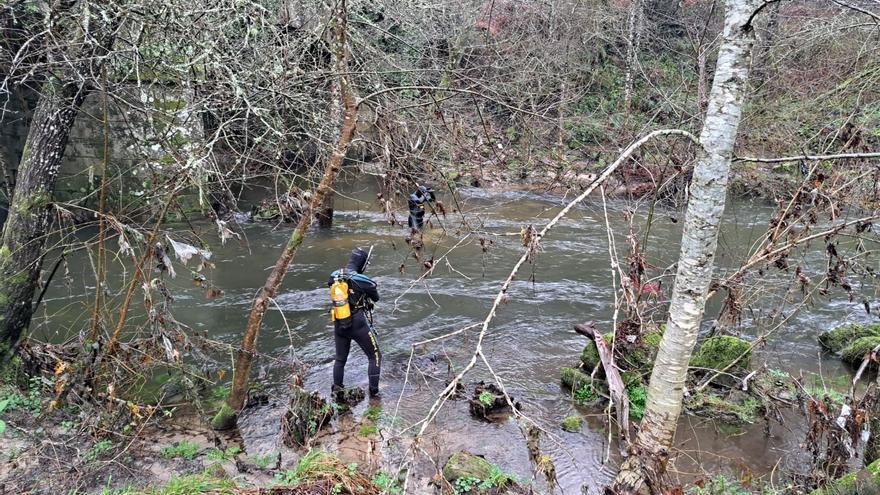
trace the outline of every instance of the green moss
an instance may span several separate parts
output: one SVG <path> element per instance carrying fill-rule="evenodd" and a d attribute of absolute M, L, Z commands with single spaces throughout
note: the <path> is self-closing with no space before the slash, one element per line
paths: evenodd
<path fill-rule="evenodd" d="M 876 493 L 880 492 L 880 460 L 875 460 L 864 469 L 848 473 L 840 478 L 829 483 L 826 486 L 813 491 L 810 495 L 850 495 Z"/>
<path fill-rule="evenodd" d="M 483 458 L 466 452 L 455 452 L 449 459 L 443 468 L 442 472 L 445 479 L 451 483 L 460 478 L 470 478 L 480 480 L 487 479 L 492 471 L 492 464 L 487 461 Z"/>
<path fill-rule="evenodd" d="M 600 365 L 600 359 L 596 345 L 594 341 L 592 339 L 584 348 L 581 354 L 581 361 L 585 370 L 592 370 Z M 605 341 L 610 347 L 613 342 L 614 336 L 614 332 L 610 332 L 603 335 Z"/>
<path fill-rule="evenodd" d="M 561 421 L 561 426 L 563 430 L 571 432 L 577 432 L 581 431 L 582 426 L 583 422 L 583 418 L 578 415 L 572 415 L 565 418 Z"/>
<path fill-rule="evenodd" d="M 13 208 L 20 214 L 29 214 L 36 210 L 45 208 L 51 201 L 50 195 L 44 190 L 38 190 L 24 197 L 19 201 L 13 201 Z"/>
<path fill-rule="evenodd" d="M 691 367 L 717 370 L 740 371 L 749 368 L 751 354 L 750 343 L 740 338 L 731 336 L 715 336 L 707 339 L 703 342 L 699 350 L 692 358 L 690 363 Z"/>
<path fill-rule="evenodd" d="M 663 336 L 662 331 L 656 331 L 645 334 L 642 338 L 643 343 L 656 351 L 658 349 Z"/>
<path fill-rule="evenodd" d="M 298 228 L 292 232 L 291 237 L 288 242 L 287 249 L 290 250 L 296 249 L 301 244 L 303 240 L 303 236 Z"/>
<path fill-rule="evenodd" d="M 866 355 L 870 353 L 874 349 L 880 345 L 880 336 L 867 336 L 858 338 L 844 348 L 841 354 L 843 360 L 851 364 L 857 365 L 861 363 Z"/>
<path fill-rule="evenodd" d="M 226 430 L 234 428 L 236 425 L 237 417 L 236 413 L 231 409 L 227 403 L 224 403 L 211 421 L 211 425 L 214 430 Z"/>
<path fill-rule="evenodd" d="M 574 391 L 579 389 L 585 385 L 589 385 L 592 381 L 590 375 L 577 368 L 567 368 L 561 368 L 560 373 L 562 384 L 569 389 Z"/>
<path fill-rule="evenodd" d="M 871 325 L 851 324 L 847 324 L 824 332 L 819 335 L 818 340 L 821 346 L 831 352 L 840 352 L 857 339 L 865 337 L 880 337 L 880 324 Z"/>

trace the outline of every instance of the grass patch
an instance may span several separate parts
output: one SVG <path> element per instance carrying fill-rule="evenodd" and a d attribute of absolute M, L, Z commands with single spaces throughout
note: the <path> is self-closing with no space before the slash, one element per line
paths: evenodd
<path fill-rule="evenodd" d="M 376 425 L 369 424 L 365 424 L 361 426 L 359 432 L 359 436 L 368 437 L 377 434 L 378 430 Z"/>
<path fill-rule="evenodd" d="M 248 461 L 264 469 L 268 468 L 274 464 L 277 458 L 277 453 L 272 453 L 262 456 L 248 456 Z"/>
<path fill-rule="evenodd" d="M 118 493 L 112 492 L 116 495 L 190 495 L 209 492 L 213 495 L 231 495 L 237 492 L 237 486 L 234 480 L 227 478 L 219 478 L 210 474 L 207 472 L 199 473 L 182 476 L 174 476 L 168 481 L 166 485 L 160 488 L 154 488 L 143 490 L 129 490 Z"/>
<path fill-rule="evenodd" d="M 105 439 L 97 442 L 91 446 L 84 456 L 87 461 L 95 461 L 99 459 L 109 452 L 113 447 L 113 443 L 109 440 Z"/>
<path fill-rule="evenodd" d="M 400 481 L 385 471 L 380 471 L 374 475 L 372 479 L 373 483 L 384 492 L 394 495 L 402 494 L 403 489 L 400 483 Z"/>
<path fill-rule="evenodd" d="M 214 449 L 208 452 L 207 457 L 209 460 L 216 461 L 220 461 L 231 460 L 237 455 L 241 453 L 241 449 L 235 445 L 224 450 Z"/>
<path fill-rule="evenodd" d="M 160 453 L 163 457 L 168 459 L 177 458 L 183 458 L 187 460 L 192 460 L 200 449 L 199 445 L 186 440 L 182 440 L 174 445 L 161 449 Z"/>
<path fill-rule="evenodd" d="M 369 406 L 365 412 L 363 416 L 364 418 L 369 420 L 376 421 L 380 419 L 382 412 L 382 408 L 379 406 Z"/>

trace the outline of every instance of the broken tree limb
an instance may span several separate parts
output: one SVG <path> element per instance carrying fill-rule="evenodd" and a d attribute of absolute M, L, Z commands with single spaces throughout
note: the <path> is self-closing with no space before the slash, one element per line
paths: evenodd
<path fill-rule="evenodd" d="M 574 331 L 591 339 L 595 342 L 599 357 L 604 370 L 612 401 L 614 405 L 620 430 L 619 435 L 622 442 L 621 451 L 626 456 L 629 440 L 629 401 L 627 392 L 621 376 L 614 362 L 612 353 L 600 332 L 596 332 L 593 321 L 574 325 Z"/>
<path fill-rule="evenodd" d="M 839 154 L 817 155 L 801 155 L 772 158 L 750 157 L 737 157 L 732 160 L 738 162 L 771 163 L 777 163 L 804 160 L 802 161 L 820 161 L 824 160 L 855 159 L 880 158 L 880 152 L 869 152 L 867 153 L 849 153 Z"/>

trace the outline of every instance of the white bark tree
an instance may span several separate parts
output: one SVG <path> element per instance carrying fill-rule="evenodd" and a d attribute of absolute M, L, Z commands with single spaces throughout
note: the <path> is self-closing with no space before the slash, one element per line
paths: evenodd
<path fill-rule="evenodd" d="M 720 222 L 724 211 L 731 162 L 749 76 L 751 56 L 755 38 L 751 22 L 764 0 L 728 0 L 724 29 L 705 120 L 700 136 L 701 143 L 690 189 L 680 254 L 666 330 L 660 345 L 650 381 L 645 415 L 630 458 L 623 465 L 613 488 L 616 493 L 659 492 L 681 409 L 687 369 L 697 338 L 713 271 Z"/>

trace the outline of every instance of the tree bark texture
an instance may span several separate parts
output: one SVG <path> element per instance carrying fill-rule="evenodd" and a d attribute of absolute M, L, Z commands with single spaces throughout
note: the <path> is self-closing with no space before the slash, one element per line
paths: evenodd
<path fill-rule="evenodd" d="M 80 108 L 91 87 L 90 75 L 101 73 L 103 58 L 114 39 L 116 20 L 103 24 L 101 29 L 93 29 L 91 34 L 85 34 L 77 21 L 80 15 L 88 16 L 87 5 L 70 3 L 70 22 L 58 23 L 54 38 L 71 40 L 59 50 L 54 46 L 47 48 L 47 57 L 52 63 L 41 87 L 41 95 L 31 123 L 19 166 L 7 220 L 4 225 L 0 250 L 0 355 L 5 355 L 18 341 L 30 322 L 33 311 L 33 300 L 38 284 L 47 236 L 51 225 L 51 200 L 69 136 Z M 82 8 L 83 12 L 72 12 L 73 8 Z"/>
<path fill-rule="evenodd" d="M 720 223 L 724 209 L 731 161 L 749 75 L 751 54 L 755 38 L 750 22 L 762 0 L 729 0 L 721 46 L 703 128 L 700 137 L 701 144 L 692 180 L 675 283 L 671 299 L 667 327 L 660 345 L 650 380 L 646 409 L 634 447 L 634 454 L 623 465 L 613 488 L 618 493 L 656 492 L 660 489 L 681 408 L 688 364 L 695 345 L 712 276 Z"/>
<path fill-rule="evenodd" d="M 242 346 L 237 353 L 232 386 L 228 400 L 214 418 L 211 425 L 216 429 L 228 429 L 235 425 L 237 413 L 244 406 L 251 367 L 256 350 L 257 339 L 268 304 L 275 295 L 295 254 L 302 243 L 313 218 L 312 212 L 318 211 L 324 203 L 326 197 L 332 190 L 333 183 L 343 163 L 354 134 L 356 126 L 358 103 L 349 79 L 347 68 L 346 33 L 346 1 L 342 0 L 339 5 L 336 21 L 336 43 L 337 71 L 339 75 L 340 95 L 343 105 L 342 121 L 338 139 L 333 152 L 324 170 L 322 178 L 312 196 L 309 206 L 309 211 L 304 212 L 269 276 L 256 297 L 252 306 L 243 338 Z"/>

